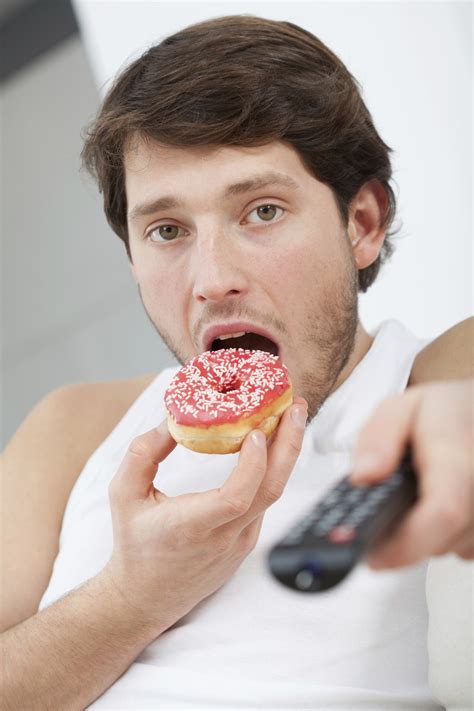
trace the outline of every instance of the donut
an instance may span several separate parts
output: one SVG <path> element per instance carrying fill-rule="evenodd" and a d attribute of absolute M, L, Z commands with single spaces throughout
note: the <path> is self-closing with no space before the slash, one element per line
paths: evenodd
<path fill-rule="evenodd" d="M 206 351 L 185 364 L 172 379 L 164 395 L 169 431 L 176 442 L 195 452 L 221 454 L 234 453 L 240 450 L 243 440 L 249 431 L 256 428 L 261 429 L 268 438 L 276 428 L 283 413 L 292 402 L 292 388 L 287 369 L 277 356 L 263 351 L 229 348 L 212 351 Z"/>

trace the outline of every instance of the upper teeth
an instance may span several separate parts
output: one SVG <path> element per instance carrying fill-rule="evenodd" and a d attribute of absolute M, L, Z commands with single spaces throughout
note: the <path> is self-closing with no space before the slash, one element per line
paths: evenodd
<path fill-rule="evenodd" d="M 218 340 L 226 340 L 232 338 L 237 338 L 245 335 L 245 332 L 236 332 L 238 333 L 234 333 L 222 335 L 217 337 Z"/>

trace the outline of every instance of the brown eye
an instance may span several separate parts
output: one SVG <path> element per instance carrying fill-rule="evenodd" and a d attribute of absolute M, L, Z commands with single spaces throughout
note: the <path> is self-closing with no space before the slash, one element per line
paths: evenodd
<path fill-rule="evenodd" d="M 274 221 L 275 217 L 279 217 L 284 211 L 283 209 L 275 205 L 271 204 L 262 205 L 253 210 L 249 215 L 249 216 L 249 220 L 252 224 L 256 224 L 264 222 L 270 222 Z M 257 219 L 250 219 L 250 217 L 255 215 Z"/>
<path fill-rule="evenodd" d="M 179 232 L 180 228 L 175 225 L 160 225 L 153 228 L 148 234 L 150 240 L 156 242 L 167 241 L 171 241 L 179 236 Z"/>
<path fill-rule="evenodd" d="M 276 214 L 276 206 L 272 205 L 266 205 L 260 207 L 256 209 L 260 217 L 266 221 L 270 221 Z"/>

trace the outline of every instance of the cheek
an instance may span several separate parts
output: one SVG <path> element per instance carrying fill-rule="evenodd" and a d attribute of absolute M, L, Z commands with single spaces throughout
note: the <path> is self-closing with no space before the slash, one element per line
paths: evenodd
<path fill-rule="evenodd" d="M 165 311 L 164 306 L 168 309 L 172 308 L 176 301 L 179 290 L 179 280 L 175 279 L 169 270 L 155 260 L 148 257 L 138 261 L 135 265 L 134 272 L 134 276 L 138 284 L 145 306 L 153 310 L 159 308 L 162 313 Z"/>
<path fill-rule="evenodd" d="M 337 226 L 331 223 L 326 226 L 324 222 L 319 229 L 307 234 L 301 244 L 294 251 L 291 258 L 302 272 L 310 272 L 316 275 L 318 280 L 329 281 L 337 275 L 340 271 L 345 269 L 347 261 L 347 247 L 344 232 Z"/>
<path fill-rule="evenodd" d="M 314 276 L 315 273 L 323 270 L 322 260 L 318 257 L 317 251 L 313 245 L 308 245 L 296 244 L 278 255 L 273 254 L 269 259 L 264 260 L 265 268 L 272 282 L 282 289 L 287 285 L 291 285 L 293 291 L 297 293 L 305 291 L 308 287 L 308 279 Z"/>
<path fill-rule="evenodd" d="M 312 309 L 326 301 L 347 277 L 347 255 L 343 247 L 341 234 L 330 234 L 331 239 L 322 240 L 320 235 L 314 234 L 286 249 L 284 254 L 272 255 L 265 263 L 268 284 L 273 284 L 273 289 L 280 293 L 281 301 L 290 304 L 292 308 L 297 308 L 299 304 L 310 304 Z"/>

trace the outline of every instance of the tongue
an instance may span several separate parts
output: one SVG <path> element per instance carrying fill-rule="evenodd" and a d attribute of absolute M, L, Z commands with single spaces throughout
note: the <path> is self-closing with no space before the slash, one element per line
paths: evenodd
<path fill-rule="evenodd" d="M 241 348 L 249 350 L 260 350 L 268 352 L 274 355 L 278 355 L 278 349 L 275 343 L 265 337 L 258 334 L 248 333 L 243 336 L 236 338 L 232 338 L 224 340 L 216 339 L 212 345 L 212 350 L 232 348 Z"/>

